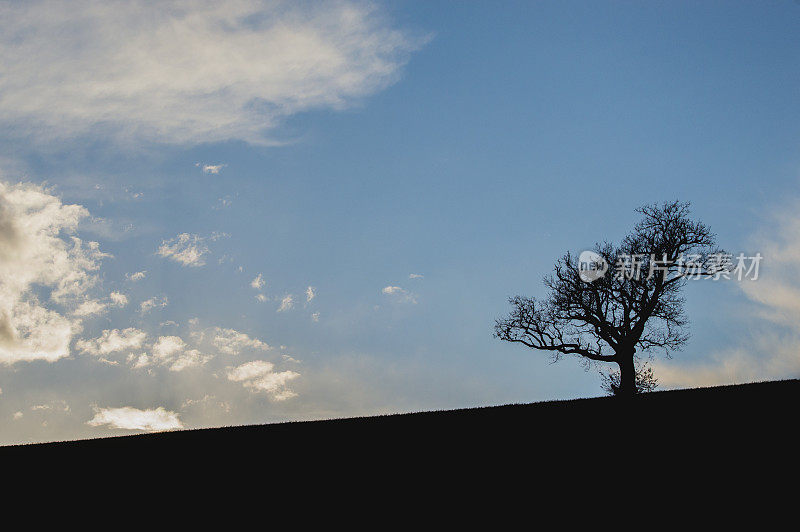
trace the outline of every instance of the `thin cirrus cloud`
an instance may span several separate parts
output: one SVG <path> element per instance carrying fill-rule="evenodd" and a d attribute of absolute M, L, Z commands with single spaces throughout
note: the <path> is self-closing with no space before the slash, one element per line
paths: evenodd
<path fill-rule="evenodd" d="M 1 4 L 0 11 L 0 121 L 41 141 L 63 139 L 99 131 L 117 138 L 173 143 L 191 143 L 242 140 L 257 144 L 277 143 L 269 136 L 286 116 L 314 109 L 343 109 L 395 82 L 412 52 L 422 47 L 429 39 L 393 28 L 379 7 L 366 2 L 298 3 L 275 1 L 221 3 L 209 0 L 152 3 L 87 0 L 78 5 L 51 0 Z"/>

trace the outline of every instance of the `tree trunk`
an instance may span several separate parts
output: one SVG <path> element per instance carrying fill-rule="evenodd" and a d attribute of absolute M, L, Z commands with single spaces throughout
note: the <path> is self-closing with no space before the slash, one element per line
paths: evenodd
<path fill-rule="evenodd" d="M 621 396 L 632 396 L 637 393 L 636 382 L 636 376 L 633 352 L 627 353 L 623 352 L 618 354 L 617 362 L 620 369 L 620 382 L 619 387 L 615 390 L 615 394 Z"/>

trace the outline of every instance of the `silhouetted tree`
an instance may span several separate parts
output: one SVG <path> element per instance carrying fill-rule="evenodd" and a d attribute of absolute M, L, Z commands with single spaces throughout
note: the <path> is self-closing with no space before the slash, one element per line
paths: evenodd
<path fill-rule="evenodd" d="M 653 204 L 636 209 L 643 217 L 618 247 L 608 243 L 596 245 L 588 260 L 579 261 L 568 251 L 555 265 L 553 274 L 543 280 L 550 293 L 542 300 L 518 296 L 508 299 L 513 308 L 508 317 L 496 321 L 495 336 L 501 340 L 520 343 L 528 347 L 552 353 L 555 362 L 564 354 L 578 355 L 588 363 L 599 362 L 616 364 L 619 370 L 606 376 L 606 385 L 615 395 L 630 395 L 651 389 L 656 385 L 651 369 L 637 368 L 637 351 L 650 354 L 656 350 L 663 350 L 669 356 L 671 350 L 680 349 L 688 339 L 681 290 L 689 276 L 710 276 L 729 269 L 730 256 L 714 248 L 716 238 L 705 224 L 689 219 L 691 204 L 675 201 L 662 204 Z"/>

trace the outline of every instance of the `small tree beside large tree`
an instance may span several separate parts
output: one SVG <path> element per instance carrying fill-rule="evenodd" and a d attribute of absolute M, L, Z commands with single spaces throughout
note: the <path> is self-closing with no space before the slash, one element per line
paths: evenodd
<path fill-rule="evenodd" d="M 597 244 L 590 254 L 591 261 L 582 260 L 568 252 L 555 264 L 553 273 L 543 280 L 549 294 L 542 300 L 519 296 L 508 299 L 513 308 L 508 316 L 495 322 L 495 337 L 551 353 L 555 362 L 563 355 L 576 355 L 588 363 L 608 363 L 619 367 L 605 378 L 608 389 L 615 395 L 629 396 L 653 388 L 655 380 L 651 369 L 637 363 L 642 353 L 651 356 L 657 351 L 670 352 L 681 348 L 689 338 L 681 292 L 688 276 L 699 277 L 717 275 L 728 267 L 724 259 L 726 255 L 715 247 L 715 236 L 705 224 L 690 219 L 690 203 L 675 201 L 662 204 L 653 204 L 636 209 L 643 217 L 617 247 L 609 243 Z"/>

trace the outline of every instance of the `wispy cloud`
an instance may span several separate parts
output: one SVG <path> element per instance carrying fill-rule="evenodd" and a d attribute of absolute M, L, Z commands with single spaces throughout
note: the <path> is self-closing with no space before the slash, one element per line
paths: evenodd
<path fill-rule="evenodd" d="M 219 197 L 216 204 L 212 206 L 212 210 L 220 210 L 225 209 L 231 206 L 233 202 L 232 198 L 229 196 Z"/>
<path fill-rule="evenodd" d="M 228 165 L 224 164 L 214 165 L 206 164 L 202 166 L 203 172 L 207 174 L 219 174 L 222 169 Z"/>
<path fill-rule="evenodd" d="M 420 279 L 424 278 L 424 275 L 420 274 L 411 273 L 410 275 L 409 273 L 409 279 Z"/>
<path fill-rule="evenodd" d="M 410 303 L 417 304 L 416 295 L 412 293 L 405 289 L 398 286 L 390 286 L 383 287 L 382 293 L 387 295 L 393 298 L 397 301 L 402 302 L 406 302 Z"/>
<path fill-rule="evenodd" d="M 168 304 L 168 298 L 165 296 L 156 296 L 141 302 L 140 307 L 140 313 L 145 314 L 156 308 L 165 308 Z"/>
<path fill-rule="evenodd" d="M 238 355 L 244 350 L 250 350 L 265 351 L 270 349 L 270 346 L 264 342 L 256 338 L 252 338 L 246 334 L 233 329 L 219 328 L 213 329 L 213 338 L 212 342 L 217 349 L 224 354 L 233 355 Z"/>
<path fill-rule="evenodd" d="M 110 307 L 123 308 L 128 304 L 128 299 L 126 295 L 116 291 L 110 293 L 108 297 L 103 299 L 97 299 L 87 298 L 76 307 L 72 312 L 72 316 L 83 317 L 95 316 L 106 313 Z"/>
<path fill-rule="evenodd" d="M 314 287 L 310 286 L 308 286 L 306 290 L 306 302 L 309 303 L 316 297 L 316 292 Z"/>
<path fill-rule="evenodd" d="M 262 289 L 265 285 L 265 282 L 263 278 L 261 273 L 260 273 L 251 281 L 250 286 L 255 289 L 258 290 Z"/>
<path fill-rule="evenodd" d="M 140 271 L 138 272 L 130 273 L 126 274 L 126 279 L 127 279 L 132 282 L 136 282 L 141 280 L 145 278 L 147 273 L 146 271 Z"/>
<path fill-rule="evenodd" d="M 205 265 L 205 257 L 210 251 L 208 247 L 205 243 L 205 238 L 199 236 L 195 234 L 182 233 L 173 238 L 163 240 L 157 251 L 157 255 L 189 267 L 199 267 Z"/>
<path fill-rule="evenodd" d="M 763 256 L 764 267 L 760 268 L 758 280 L 733 281 L 752 304 L 743 307 L 751 322 L 749 336 L 739 336 L 740 346 L 718 349 L 701 362 L 689 363 L 678 360 L 658 361 L 653 364 L 659 383 L 665 387 L 678 387 L 710 385 L 793 377 L 800 374 L 800 324 L 797 317 L 800 312 L 800 214 L 800 200 L 790 207 L 776 210 L 769 226 L 751 239 Z"/>
<path fill-rule="evenodd" d="M 95 131 L 122 138 L 181 143 L 211 142 L 235 139 L 267 144 L 267 134 L 289 115 L 315 108 L 341 109 L 395 82 L 410 53 L 426 42 L 393 28 L 377 6 L 362 2 L 344 0 L 330 3 L 252 2 L 218 2 L 210 0 L 151 3 L 92 0 L 81 2 L 79 8 L 63 1 L 36 1 L 0 4 L 0 121 L 38 138 L 69 138 Z"/>
<path fill-rule="evenodd" d="M 71 408 L 67 402 L 63 400 L 53 400 L 47 403 L 32 405 L 30 410 L 36 412 L 52 412 L 69 413 L 71 410 Z"/>
<path fill-rule="evenodd" d="M 294 304 L 294 296 L 290 294 L 282 298 L 281 303 L 276 312 L 284 312 L 289 310 L 293 308 Z"/>

